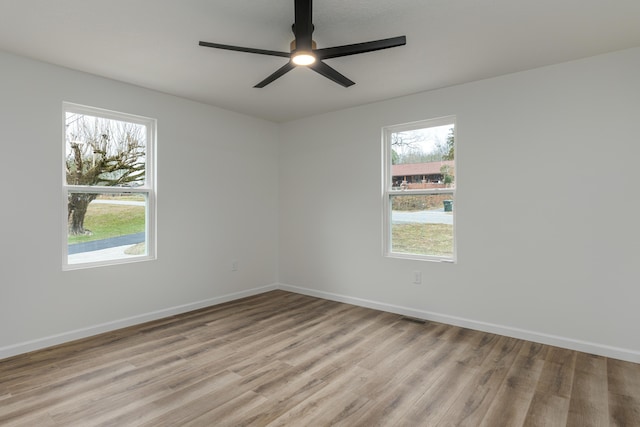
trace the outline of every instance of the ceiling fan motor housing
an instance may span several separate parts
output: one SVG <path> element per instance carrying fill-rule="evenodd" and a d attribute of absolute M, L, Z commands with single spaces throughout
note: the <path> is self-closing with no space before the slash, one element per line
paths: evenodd
<path fill-rule="evenodd" d="M 290 52 L 293 53 L 296 49 L 296 41 L 295 39 L 290 42 Z M 315 40 L 312 40 L 312 50 L 316 50 L 317 49 L 317 45 Z"/>

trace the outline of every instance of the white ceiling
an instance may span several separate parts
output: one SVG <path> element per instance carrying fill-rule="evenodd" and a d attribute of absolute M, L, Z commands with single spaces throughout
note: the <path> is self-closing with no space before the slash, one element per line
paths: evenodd
<path fill-rule="evenodd" d="M 315 0 L 314 5 L 314 38 L 320 48 L 406 35 L 407 46 L 328 60 L 328 64 L 357 83 L 346 89 L 308 69 L 297 68 L 263 89 L 252 87 L 285 63 L 287 59 L 199 47 L 199 40 L 288 52 L 294 13 L 292 0 L 0 0 L 0 49 L 55 64 L 134 84 L 274 121 L 285 121 L 357 105 L 595 55 L 640 45 L 640 0 Z"/>

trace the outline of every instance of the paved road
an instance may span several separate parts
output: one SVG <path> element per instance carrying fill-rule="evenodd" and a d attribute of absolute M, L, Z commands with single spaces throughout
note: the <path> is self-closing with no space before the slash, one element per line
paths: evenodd
<path fill-rule="evenodd" d="M 446 224 L 453 225 L 453 216 L 452 212 L 444 212 L 442 208 L 438 210 L 416 211 L 392 211 L 392 223 L 427 223 Z"/>
<path fill-rule="evenodd" d="M 123 205 L 142 206 L 146 206 L 146 202 L 142 201 L 119 200 L 100 199 L 96 199 L 98 200 L 94 200 L 90 203 L 99 204 L 108 204 Z"/>
<path fill-rule="evenodd" d="M 80 253 L 100 250 L 114 247 L 137 244 L 145 241 L 145 232 L 127 235 L 83 243 L 72 244 L 68 246 L 68 255 Z"/>

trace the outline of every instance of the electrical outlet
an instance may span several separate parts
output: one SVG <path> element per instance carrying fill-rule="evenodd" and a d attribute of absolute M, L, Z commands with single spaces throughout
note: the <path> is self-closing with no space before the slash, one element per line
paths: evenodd
<path fill-rule="evenodd" d="M 238 260 L 232 260 L 231 265 L 231 270 L 233 271 L 237 271 L 238 269 Z"/>
<path fill-rule="evenodd" d="M 421 271 L 414 271 L 413 274 L 413 283 L 416 284 L 421 284 L 422 282 L 422 275 Z"/>

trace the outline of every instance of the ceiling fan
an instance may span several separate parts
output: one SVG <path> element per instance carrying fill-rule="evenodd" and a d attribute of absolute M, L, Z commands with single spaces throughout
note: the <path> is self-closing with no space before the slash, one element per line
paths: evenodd
<path fill-rule="evenodd" d="M 314 27 L 312 23 L 312 0 L 295 0 L 295 21 L 292 28 L 295 37 L 290 46 L 290 52 L 275 51 L 236 46 L 200 41 L 200 46 L 236 51 L 289 58 L 289 62 L 253 87 L 262 88 L 288 72 L 297 66 L 306 66 L 329 79 L 345 87 L 349 87 L 355 83 L 322 61 L 323 60 L 401 46 L 406 44 L 406 36 L 402 36 L 354 44 L 318 49 L 315 42 L 312 38 Z"/>

